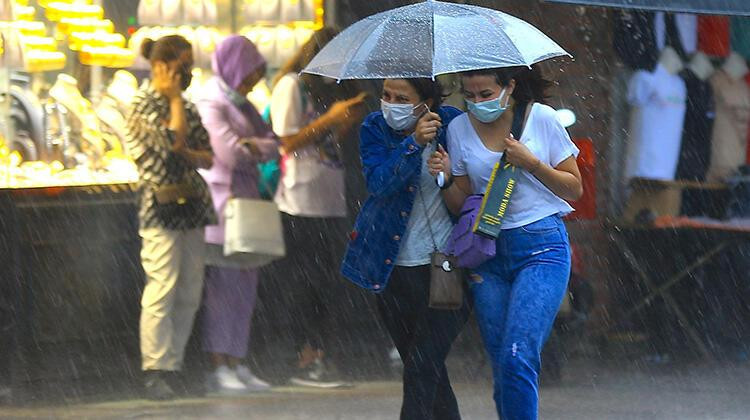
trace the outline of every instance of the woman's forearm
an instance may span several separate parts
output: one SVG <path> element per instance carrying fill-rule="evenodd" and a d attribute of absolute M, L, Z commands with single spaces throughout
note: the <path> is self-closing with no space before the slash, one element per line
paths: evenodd
<path fill-rule="evenodd" d="M 573 174 L 564 170 L 554 168 L 542 162 L 540 162 L 537 168 L 533 170 L 532 174 L 556 195 L 568 201 L 574 201 L 580 198 L 583 193 L 582 182 Z"/>
<path fill-rule="evenodd" d="M 454 177 L 454 181 L 451 186 L 445 189 L 441 190 L 443 199 L 449 211 L 455 215 L 459 215 L 467 196 L 469 195 L 466 191 L 467 189 L 468 181 L 467 177 L 464 176 L 460 177 Z"/>
<path fill-rule="evenodd" d="M 291 153 L 313 143 L 326 135 L 332 130 L 335 125 L 334 120 L 325 114 L 324 115 L 315 120 L 297 133 L 289 136 L 281 137 L 280 139 L 284 153 Z"/>
<path fill-rule="evenodd" d="M 212 167 L 213 161 L 213 152 L 206 150 L 195 150 L 187 148 L 184 148 L 177 152 L 180 155 L 189 162 L 190 165 L 196 168 L 208 169 Z"/>

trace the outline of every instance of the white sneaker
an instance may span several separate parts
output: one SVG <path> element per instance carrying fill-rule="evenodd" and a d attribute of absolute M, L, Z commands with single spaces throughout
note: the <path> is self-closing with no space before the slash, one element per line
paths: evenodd
<path fill-rule="evenodd" d="M 252 373 L 247 366 L 243 365 L 238 365 L 235 370 L 236 374 L 240 381 L 244 383 L 249 391 L 267 391 L 271 389 L 271 385 L 264 381 L 259 378 Z"/>
<path fill-rule="evenodd" d="M 240 380 L 235 372 L 226 366 L 219 366 L 214 373 L 214 377 L 218 392 L 236 392 L 240 393 L 248 390 L 245 384 Z"/>

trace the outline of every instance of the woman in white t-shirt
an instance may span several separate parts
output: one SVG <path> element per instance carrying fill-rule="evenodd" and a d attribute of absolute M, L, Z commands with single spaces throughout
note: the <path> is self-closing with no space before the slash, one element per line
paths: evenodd
<path fill-rule="evenodd" d="M 554 109 L 544 104 L 546 88 L 551 84 L 542 78 L 538 68 L 489 69 L 462 73 L 463 92 L 469 112 L 457 117 L 450 123 L 447 133 L 449 155 L 445 150 L 436 151 L 429 162 L 431 174 L 448 173 L 442 196 L 451 212 L 458 214 L 467 196 L 484 193 L 494 165 L 505 155 L 507 161 L 518 168 L 517 183 L 498 238 L 496 256 L 472 271 L 470 287 L 475 303 L 475 310 L 486 349 L 492 361 L 494 380 L 494 397 L 498 413 L 502 418 L 533 419 L 537 417 L 540 354 L 566 290 L 570 269 L 570 246 L 561 215 L 573 210 L 565 200 L 575 200 L 582 195 L 581 177 L 576 162 L 578 150 L 557 118 Z M 515 114 L 523 118 L 522 133 L 517 140 L 510 133 Z"/>
<path fill-rule="evenodd" d="M 271 127 L 282 143 L 281 176 L 275 198 L 281 212 L 284 225 L 287 256 L 273 265 L 268 271 L 276 278 L 282 291 L 278 297 L 290 319 L 293 337 L 298 355 L 297 371 L 290 380 L 294 385 L 331 388 L 345 384 L 332 377 L 323 362 L 324 353 L 321 335 L 331 327 L 328 307 L 334 304 L 330 292 L 340 280 L 335 270 L 342 256 L 337 254 L 336 236 L 331 234 L 346 217 L 345 177 L 339 141 L 355 136 L 352 131 L 364 118 L 363 93 L 349 100 L 336 101 L 344 92 L 335 80 L 299 73 L 336 33 L 333 29 L 325 28 L 316 32 L 280 70 L 273 84 L 270 111 Z"/>

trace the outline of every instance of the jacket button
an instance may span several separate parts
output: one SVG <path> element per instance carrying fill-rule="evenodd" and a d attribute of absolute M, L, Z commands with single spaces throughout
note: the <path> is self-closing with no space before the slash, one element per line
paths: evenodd
<path fill-rule="evenodd" d="M 396 236 L 393 236 L 393 240 L 396 241 L 398 241 L 402 238 L 398 235 L 394 235 Z"/>
<path fill-rule="evenodd" d="M 408 189 L 409 192 L 413 192 L 415 191 L 415 187 L 413 186 L 409 186 Z"/>
<path fill-rule="evenodd" d="M 405 211 L 401 211 L 400 215 L 402 216 L 400 217 L 404 217 L 404 218 L 408 216 L 408 213 Z"/>
<path fill-rule="evenodd" d="M 385 262 L 386 265 L 390 265 L 392 262 L 392 260 L 390 259 L 386 259 Z"/>
<path fill-rule="evenodd" d="M 415 148 L 415 146 L 413 145 L 409 145 L 409 150 L 414 150 Z"/>
<path fill-rule="evenodd" d="M 379 284 L 376 284 L 372 287 L 374 288 L 372 289 L 379 290 L 381 286 Z"/>

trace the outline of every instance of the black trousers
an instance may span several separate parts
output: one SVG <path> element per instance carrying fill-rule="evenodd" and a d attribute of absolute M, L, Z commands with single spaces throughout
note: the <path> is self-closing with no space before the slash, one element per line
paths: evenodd
<path fill-rule="evenodd" d="M 430 280 L 429 265 L 414 267 L 396 267 L 393 271 L 387 287 L 377 298 L 378 307 L 383 321 L 404 363 L 403 382 L 403 400 L 400 419 L 405 420 L 432 419 L 460 419 L 457 402 L 452 389 L 445 364 L 445 360 L 454 341 L 467 321 L 471 309 L 467 298 L 460 310 L 437 310 L 428 307 L 429 287 Z"/>
<path fill-rule="evenodd" d="M 263 296 L 264 304 L 272 308 L 275 316 L 282 318 L 280 323 L 286 325 L 297 350 L 308 344 L 317 349 L 324 349 L 324 339 L 326 335 L 335 335 L 331 318 L 331 305 L 336 305 L 337 291 L 343 284 L 338 272 L 344 246 L 335 241 L 340 235 L 342 219 L 297 217 L 282 213 L 282 218 L 287 256 L 261 269 L 261 281 L 270 283 L 274 292 Z"/>

